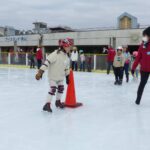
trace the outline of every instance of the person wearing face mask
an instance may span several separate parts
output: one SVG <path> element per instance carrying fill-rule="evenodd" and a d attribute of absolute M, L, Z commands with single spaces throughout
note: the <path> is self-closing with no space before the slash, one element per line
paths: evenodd
<path fill-rule="evenodd" d="M 141 75 L 141 79 L 137 94 L 137 98 L 135 103 L 138 105 L 140 105 L 141 100 L 144 89 L 149 77 L 150 73 L 150 27 L 146 28 L 143 32 L 143 41 L 139 48 L 138 53 L 138 54 L 132 67 L 132 75 L 134 76 L 135 70 L 137 67 L 139 63 L 141 67 L 141 69 L 140 67 Z"/>

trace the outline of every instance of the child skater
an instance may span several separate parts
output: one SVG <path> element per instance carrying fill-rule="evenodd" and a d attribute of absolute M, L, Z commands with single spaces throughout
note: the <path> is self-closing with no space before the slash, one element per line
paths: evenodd
<path fill-rule="evenodd" d="M 55 103 L 56 107 L 63 109 L 64 107 L 64 106 L 61 102 L 62 95 L 64 91 L 64 87 L 63 83 L 65 76 L 66 78 L 66 82 L 68 85 L 69 81 L 70 65 L 69 61 L 70 62 L 68 55 L 73 45 L 73 40 L 69 38 L 61 40 L 59 40 L 59 44 L 60 48 L 56 50 L 48 56 L 45 62 L 41 67 L 36 75 L 36 79 L 39 80 L 43 77 L 42 76 L 46 69 L 48 69 L 48 75 L 50 87 L 50 89 L 47 96 L 47 101 L 43 108 L 43 111 L 52 112 L 51 105 L 52 100 L 55 94 L 56 94 L 56 101 Z M 56 92 L 57 90 L 57 94 Z"/>
<path fill-rule="evenodd" d="M 123 76 L 125 71 L 126 79 L 127 84 L 129 81 L 129 69 L 131 60 L 131 56 L 129 51 L 128 50 L 128 46 L 123 46 L 123 53 L 125 60 L 125 62 L 123 70 Z"/>
<path fill-rule="evenodd" d="M 116 56 L 115 56 L 113 64 L 114 68 L 115 79 L 115 83 L 113 84 L 118 85 L 122 85 L 123 73 L 123 69 L 125 61 L 124 57 L 122 53 L 123 48 L 122 47 L 118 47 L 117 50 Z"/>
<path fill-rule="evenodd" d="M 138 52 L 138 56 L 137 56 L 135 61 L 132 67 L 132 74 L 134 77 L 135 70 L 139 63 L 140 63 L 141 80 L 140 83 L 137 94 L 137 98 L 135 103 L 138 105 L 140 105 L 140 103 L 144 89 L 149 77 L 150 73 L 150 27 L 146 28 L 143 32 L 143 41 L 140 47 L 139 48 Z"/>

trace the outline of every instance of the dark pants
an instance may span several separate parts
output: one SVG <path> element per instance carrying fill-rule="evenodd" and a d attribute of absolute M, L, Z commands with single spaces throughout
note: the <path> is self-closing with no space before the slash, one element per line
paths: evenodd
<path fill-rule="evenodd" d="M 78 69 L 78 65 L 76 61 L 72 61 L 72 70 L 73 70 L 77 71 Z"/>
<path fill-rule="evenodd" d="M 37 62 L 37 66 L 39 70 L 42 64 L 42 60 L 38 59 Z"/>
<path fill-rule="evenodd" d="M 140 84 L 138 89 L 136 102 L 139 103 L 140 103 L 144 89 L 149 77 L 150 73 L 148 72 L 141 72 L 141 79 Z"/>
<path fill-rule="evenodd" d="M 84 61 L 80 63 L 80 71 L 85 71 L 85 61 Z"/>
<path fill-rule="evenodd" d="M 35 63 L 34 59 L 31 59 L 30 62 L 30 68 L 35 68 Z"/>
<path fill-rule="evenodd" d="M 91 63 L 87 63 L 87 70 L 88 72 L 92 72 L 92 64 Z"/>
<path fill-rule="evenodd" d="M 114 67 L 115 80 L 118 81 L 122 81 L 122 77 L 123 71 L 122 67 Z"/>
<path fill-rule="evenodd" d="M 123 70 L 123 75 L 125 71 L 126 79 L 127 83 L 129 80 L 129 64 L 125 64 Z"/>
<path fill-rule="evenodd" d="M 107 62 L 107 74 L 109 74 L 111 69 L 111 66 L 113 70 L 114 69 L 113 66 L 113 62 Z"/>

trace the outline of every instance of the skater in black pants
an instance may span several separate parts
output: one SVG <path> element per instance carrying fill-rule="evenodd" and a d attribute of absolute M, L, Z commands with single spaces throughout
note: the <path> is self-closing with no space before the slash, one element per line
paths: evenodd
<path fill-rule="evenodd" d="M 122 77 L 123 71 L 123 67 L 114 67 L 115 81 L 115 83 L 113 84 L 118 85 L 116 84 L 121 85 L 122 83 Z"/>
<path fill-rule="evenodd" d="M 140 104 L 140 100 L 141 100 L 144 89 L 149 77 L 150 73 L 148 72 L 141 72 L 141 81 L 138 89 L 137 96 L 136 104 Z"/>
<path fill-rule="evenodd" d="M 139 105 L 141 100 L 144 89 L 149 77 L 150 73 L 150 27 L 149 27 L 143 31 L 143 41 L 138 51 L 138 56 L 136 58 L 134 63 L 132 67 L 132 74 L 134 77 L 135 70 L 139 63 L 140 63 L 141 67 L 141 79 L 137 94 L 137 98 L 135 103 L 138 105 Z"/>
<path fill-rule="evenodd" d="M 77 47 L 73 47 L 73 50 L 71 54 L 72 67 L 72 71 L 73 70 L 77 71 L 78 69 L 78 52 Z"/>
<path fill-rule="evenodd" d="M 115 50 L 111 47 L 113 46 L 108 46 L 108 50 L 106 51 L 108 51 L 107 58 L 107 73 L 109 76 L 111 68 L 111 66 L 113 70 L 114 69 L 113 66 L 114 58 L 116 54 Z"/>
<path fill-rule="evenodd" d="M 117 49 L 117 53 L 114 59 L 114 64 L 113 62 L 114 69 L 115 79 L 115 83 L 113 84 L 118 85 L 122 85 L 123 73 L 124 61 L 125 63 L 124 58 L 124 56 L 122 54 L 122 47 L 118 47 Z"/>
<path fill-rule="evenodd" d="M 30 69 L 33 68 L 35 68 L 35 55 L 32 49 L 30 55 L 29 53 L 30 65 Z"/>
<path fill-rule="evenodd" d="M 37 49 L 36 55 L 37 63 L 37 67 L 39 70 L 42 64 L 42 62 L 43 56 L 41 47 L 40 47 L 38 48 Z"/>

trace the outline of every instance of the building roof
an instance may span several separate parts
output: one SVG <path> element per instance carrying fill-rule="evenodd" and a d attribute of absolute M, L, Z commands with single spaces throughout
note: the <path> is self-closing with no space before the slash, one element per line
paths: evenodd
<path fill-rule="evenodd" d="M 57 26 L 55 27 L 50 27 L 49 29 L 53 32 L 74 32 L 74 30 L 73 29 L 69 27 Z"/>
<path fill-rule="evenodd" d="M 33 24 L 40 24 L 47 25 L 47 23 L 43 22 L 33 22 Z"/>
<path fill-rule="evenodd" d="M 126 16 L 132 19 L 136 19 L 136 20 L 138 19 L 134 16 L 126 12 L 125 12 L 118 17 L 120 19 Z"/>

